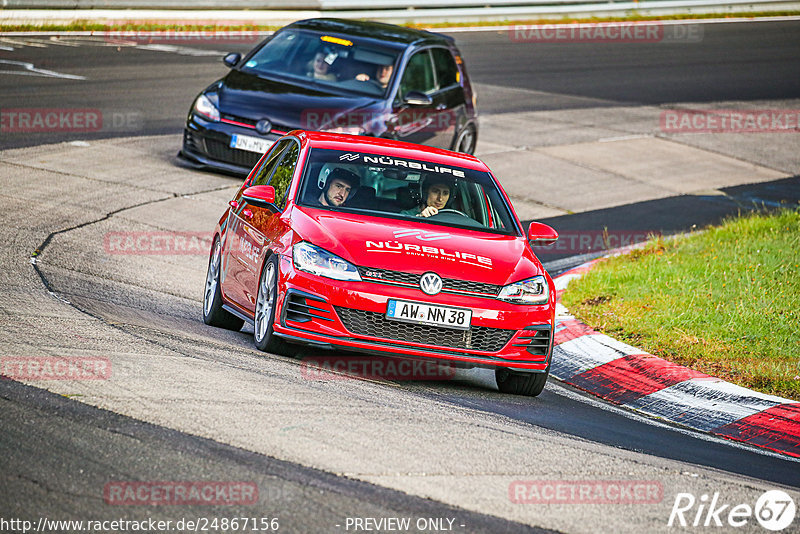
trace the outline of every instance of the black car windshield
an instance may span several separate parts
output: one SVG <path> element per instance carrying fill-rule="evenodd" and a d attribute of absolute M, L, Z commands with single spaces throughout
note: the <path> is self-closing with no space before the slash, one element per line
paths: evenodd
<path fill-rule="evenodd" d="M 285 30 L 278 33 L 262 47 L 254 53 L 242 67 L 242 71 L 271 76 L 278 76 L 296 79 L 305 83 L 311 82 L 322 85 L 373 96 L 383 96 L 393 76 L 398 55 L 397 51 L 364 43 L 352 38 L 344 38 L 307 31 Z"/>
<path fill-rule="evenodd" d="M 422 222 L 518 236 L 519 230 L 496 183 L 489 173 L 458 167 L 376 154 L 313 148 L 310 153 L 306 165 L 303 182 L 298 190 L 297 205 L 327 209 L 366 213 L 380 217 L 410 219 Z"/>

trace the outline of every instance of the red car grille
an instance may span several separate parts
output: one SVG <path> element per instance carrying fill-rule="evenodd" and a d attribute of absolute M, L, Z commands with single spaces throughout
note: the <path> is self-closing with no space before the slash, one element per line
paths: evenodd
<path fill-rule="evenodd" d="M 500 329 L 478 326 L 473 326 L 468 330 L 457 330 L 432 326 L 414 324 L 389 320 L 381 313 L 372 312 L 341 307 L 336 306 L 335 309 L 347 330 L 354 334 L 393 340 L 412 342 L 434 346 L 493 352 L 498 351 L 504 347 L 514 334 L 515 330 Z"/>
<path fill-rule="evenodd" d="M 419 287 L 421 275 L 398 271 L 365 267 L 359 267 L 359 272 L 361 276 L 365 281 L 395 285 Z M 455 279 L 443 278 L 443 287 L 442 291 L 448 293 L 473 294 L 480 296 L 495 298 L 501 289 L 501 286 L 479 282 Z"/>

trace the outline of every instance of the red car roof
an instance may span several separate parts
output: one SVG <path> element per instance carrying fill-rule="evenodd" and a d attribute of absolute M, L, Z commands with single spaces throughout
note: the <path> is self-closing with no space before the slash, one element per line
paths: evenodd
<path fill-rule="evenodd" d="M 476 157 L 462 153 L 405 142 L 373 137 L 313 131 L 294 130 L 288 135 L 303 136 L 312 147 L 340 150 L 364 152 L 427 161 L 433 163 L 472 169 L 486 172 L 490 172 L 487 166 Z"/>

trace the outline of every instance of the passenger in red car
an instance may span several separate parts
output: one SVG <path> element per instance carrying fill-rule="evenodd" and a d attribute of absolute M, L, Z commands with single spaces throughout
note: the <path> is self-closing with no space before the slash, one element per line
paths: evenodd
<path fill-rule="evenodd" d="M 357 188 L 360 180 L 356 174 L 341 168 L 337 168 L 332 171 L 328 178 L 326 187 L 320 195 L 318 199 L 321 206 L 337 207 L 342 206 L 348 199 L 353 189 Z"/>
<path fill-rule="evenodd" d="M 422 217 L 429 217 L 436 214 L 447 205 L 452 193 L 453 187 L 452 182 L 444 178 L 435 177 L 427 180 L 423 185 L 422 192 L 423 203 L 413 208 L 400 212 L 404 215 L 414 215 Z"/>

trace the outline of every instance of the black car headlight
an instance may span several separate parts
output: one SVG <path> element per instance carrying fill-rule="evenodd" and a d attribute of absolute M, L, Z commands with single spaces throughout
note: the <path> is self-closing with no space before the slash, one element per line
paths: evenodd
<path fill-rule="evenodd" d="M 212 100 L 205 94 L 201 94 L 195 101 L 193 108 L 194 112 L 213 122 L 220 122 L 220 114 L 219 110 Z"/>
<path fill-rule="evenodd" d="M 357 268 L 351 263 L 321 248 L 306 242 L 301 242 L 294 245 L 292 250 L 294 266 L 299 270 L 325 277 L 338 280 L 357 281 L 362 281 Z"/>
<path fill-rule="evenodd" d="M 517 304 L 544 304 L 548 302 L 549 298 L 549 287 L 544 276 L 540 275 L 504 286 L 496 298 L 504 301 Z"/>

